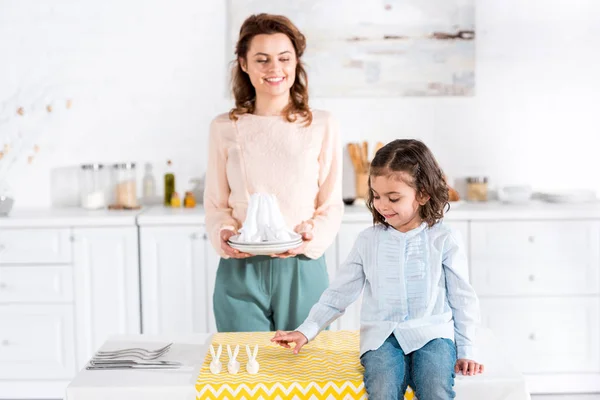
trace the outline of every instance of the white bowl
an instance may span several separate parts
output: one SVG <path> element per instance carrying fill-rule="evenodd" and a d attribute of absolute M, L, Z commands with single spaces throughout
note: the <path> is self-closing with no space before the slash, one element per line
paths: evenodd
<path fill-rule="evenodd" d="M 525 203 L 529 202 L 532 196 L 532 190 L 531 186 L 527 185 L 507 185 L 509 186 L 500 187 L 498 190 L 498 197 L 500 201 L 507 203 L 518 204 Z"/>

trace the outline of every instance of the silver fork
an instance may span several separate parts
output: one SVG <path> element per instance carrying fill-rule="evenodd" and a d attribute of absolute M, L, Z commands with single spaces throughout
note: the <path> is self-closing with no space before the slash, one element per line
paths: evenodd
<path fill-rule="evenodd" d="M 171 347 L 173 343 L 170 343 L 165 346 L 161 348 L 153 350 L 150 350 L 142 348 L 128 348 L 111 351 L 97 351 L 96 356 L 111 356 L 120 355 L 124 353 L 132 353 L 139 354 L 143 356 L 153 356 L 157 354 L 163 354 Z"/>
<path fill-rule="evenodd" d="M 167 349 L 162 352 L 152 355 L 148 355 L 140 353 L 134 352 L 125 352 L 113 355 L 97 354 L 93 357 L 93 360 L 110 360 L 128 358 L 133 358 L 143 360 L 154 360 L 161 357 L 169 351 L 169 349 Z"/>

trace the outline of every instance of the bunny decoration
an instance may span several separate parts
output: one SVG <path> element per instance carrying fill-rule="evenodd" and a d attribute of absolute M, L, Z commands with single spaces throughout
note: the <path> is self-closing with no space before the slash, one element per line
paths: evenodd
<path fill-rule="evenodd" d="M 230 345 L 227 345 L 227 349 L 229 357 L 229 361 L 227 367 L 230 374 L 236 374 L 238 373 L 240 368 L 240 364 L 236 359 L 237 356 L 239 352 L 239 344 L 238 346 L 237 344 L 232 354 Z"/>
<path fill-rule="evenodd" d="M 257 355 L 258 351 L 258 345 L 255 345 L 253 355 L 251 352 L 250 347 L 246 344 L 246 348 L 248 356 L 248 362 L 246 366 L 247 372 L 250 374 L 257 374 L 259 370 L 259 364 L 256 360 Z"/>
<path fill-rule="evenodd" d="M 219 374 L 220 373 L 222 368 L 222 364 L 219 360 L 222 351 L 222 347 L 220 344 L 216 353 L 216 354 L 213 346 L 212 343 L 210 347 L 210 351 L 212 358 L 212 360 L 210 364 L 210 369 L 211 373 L 215 374 Z"/>

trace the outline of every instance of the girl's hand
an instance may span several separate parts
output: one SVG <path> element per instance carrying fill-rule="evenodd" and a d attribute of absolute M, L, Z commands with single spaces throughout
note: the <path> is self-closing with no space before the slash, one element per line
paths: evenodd
<path fill-rule="evenodd" d="M 460 372 L 464 375 L 475 375 L 484 372 L 484 365 L 468 359 L 458 359 L 455 366 L 455 374 Z"/>
<path fill-rule="evenodd" d="M 221 244 L 221 248 L 225 254 L 231 258 L 239 259 L 253 256 L 251 254 L 240 252 L 240 251 L 229 246 L 228 241 L 230 237 L 235 235 L 235 231 L 227 229 L 223 229 L 220 233 Z"/>
<path fill-rule="evenodd" d="M 275 335 L 271 340 L 271 342 L 276 342 L 281 346 L 287 348 L 291 348 L 290 343 L 295 343 L 295 347 L 293 351 L 294 354 L 298 354 L 303 346 L 308 343 L 308 339 L 301 332 L 295 331 L 291 332 L 277 331 Z"/>

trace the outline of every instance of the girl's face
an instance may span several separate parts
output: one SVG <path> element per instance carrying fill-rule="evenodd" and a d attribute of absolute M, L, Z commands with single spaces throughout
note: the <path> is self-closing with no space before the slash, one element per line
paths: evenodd
<path fill-rule="evenodd" d="M 292 43 L 288 36 L 282 33 L 276 33 L 274 34 L 260 34 L 255 36 L 251 41 L 246 58 L 240 58 L 239 61 L 243 71 L 249 75 L 251 82 L 255 89 L 257 96 L 264 95 L 271 97 L 285 96 L 289 96 L 289 92 L 295 80 L 297 60 L 294 48 Z"/>
<path fill-rule="evenodd" d="M 423 222 L 419 215 L 419 208 L 429 200 L 428 196 L 418 195 L 415 189 L 405 182 L 412 182 L 412 177 L 408 174 L 404 172 L 399 172 L 389 176 L 371 176 L 371 189 L 373 192 L 373 204 L 378 213 L 384 217 L 387 223 L 400 232 L 406 232 L 419 226 Z"/>

